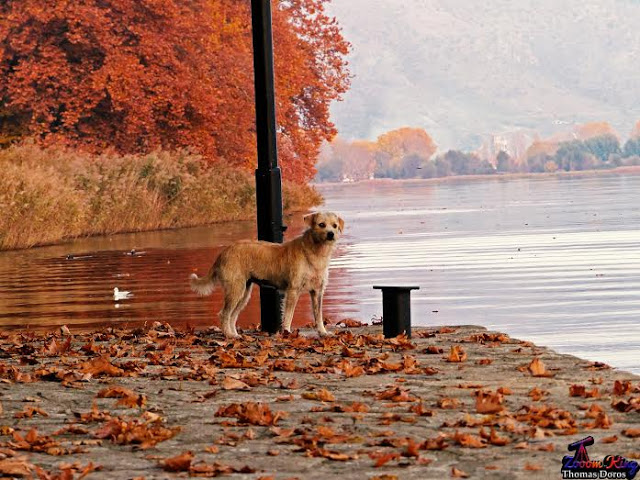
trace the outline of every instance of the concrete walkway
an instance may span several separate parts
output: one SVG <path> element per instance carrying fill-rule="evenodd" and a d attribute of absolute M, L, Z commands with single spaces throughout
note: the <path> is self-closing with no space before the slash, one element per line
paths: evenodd
<path fill-rule="evenodd" d="M 591 435 L 596 443 L 587 449 L 591 460 L 615 454 L 638 460 L 640 452 L 640 378 L 474 326 L 415 329 L 413 339 L 383 340 L 379 327 L 336 329 L 331 337 L 318 340 L 310 330 L 283 338 L 248 332 L 241 341 L 229 343 L 216 330 L 175 332 L 169 325 L 159 325 L 131 331 L 110 330 L 81 334 L 4 334 L 0 341 L 0 471 L 11 477 L 40 478 L 156 479 L 231 475 L 235 478 L 363 479 L 500 478 L 560 478 L 561 462 L 569 444 Z"/>

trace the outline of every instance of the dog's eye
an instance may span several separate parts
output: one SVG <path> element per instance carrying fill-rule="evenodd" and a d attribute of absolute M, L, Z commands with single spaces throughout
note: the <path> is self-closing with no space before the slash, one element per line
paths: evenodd
<path fill-rule="evenodd" d="M 337 228 L 337 224 L 334 223 L 333 226 L 333 228 Z"/>
<path fill-rule="evenodd" d="M 323 222 L 322 222 L 317 225 L 321 228 L 325 228 L 326 226 L 327 225 Z"/>

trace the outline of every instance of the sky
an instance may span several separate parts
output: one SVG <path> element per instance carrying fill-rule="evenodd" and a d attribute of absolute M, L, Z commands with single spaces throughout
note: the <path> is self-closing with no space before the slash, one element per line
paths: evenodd
<path fill-rule="evenodd" d="M 490 135 L 521 131 L 536 132 L 545 137 L 579 123 L 607 120 L 625 140 L 640 116 L 640 0 L 333 0 L 327 9 L 342 24 L 344 36 L 353 45 L 349 60 L 353 77 L 351 90 L 332 107 L 332 117 L 342 137 L 372 139 L 389 130 L 403 126 L 423 127 L 441 148 L 475 149 Z"/>

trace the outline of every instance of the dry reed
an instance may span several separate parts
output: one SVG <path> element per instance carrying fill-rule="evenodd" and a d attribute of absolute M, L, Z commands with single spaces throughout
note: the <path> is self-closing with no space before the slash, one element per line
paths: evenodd
<path fill-rule="evenodd" d="M 228 168 L 220 163 L 209 167 L 198 155 L 185 151 L 169 152 L 161 151 L 139 156 L 121 156 L 113 154 L 94 156 L 62 148 L 41 148 L 28 142 L 0 151 L 0 250 L 15 249 L 53 243 L 82 236 L 193 226 L 255 217 L 255 189 L 253 175 Z M 301 211 L 321 203 L 321 197 L 311 186 L 286 183 L 282 186 L 285 211 Z"/>

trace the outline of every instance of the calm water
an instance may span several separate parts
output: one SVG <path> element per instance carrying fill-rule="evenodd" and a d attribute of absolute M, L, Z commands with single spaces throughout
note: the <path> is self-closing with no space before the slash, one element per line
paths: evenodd
<path fill-rule="evenodd" d="M 325 308 L 326 316 L 336 319 L 352 316 L 365 320 L 381 315 L 381 294 L 371 288 L 375 284 L 419 285 L 421 289 L 411 295 L 414 325 L 479 324 L 564 351 L 640 373 L 640 176 L 580 178 L 494 179 L 440 183 L 417 181 L 321 186 L 327 208 L 341 213 L 348 224 L 332 267 Z M 234 240 L 256 236 L 253 222 L 239 224 L 88 239 L 63 245 L 0 254 L 0 325 L 5 327 L 121 323 L 161 320 L 195 325 L 212 324 L 221 304 L 219 296 L 200 298 L 189 292 L 186 280 L 191 271 L 206 272 L 219 249 Z M 257 292 L 241 318 L 243 326 L 258 323 Z M 299 304 L 295 320 L 299 326 L 311 320 L 307 296 Z M 112 289 L 116 286 L 134 293 L 132 299 L 114 302 Z M 291 236 L 302 231 L 300 218 L 288 220 Z M 139 254 L 126 255 L 134 247 Z"/>

